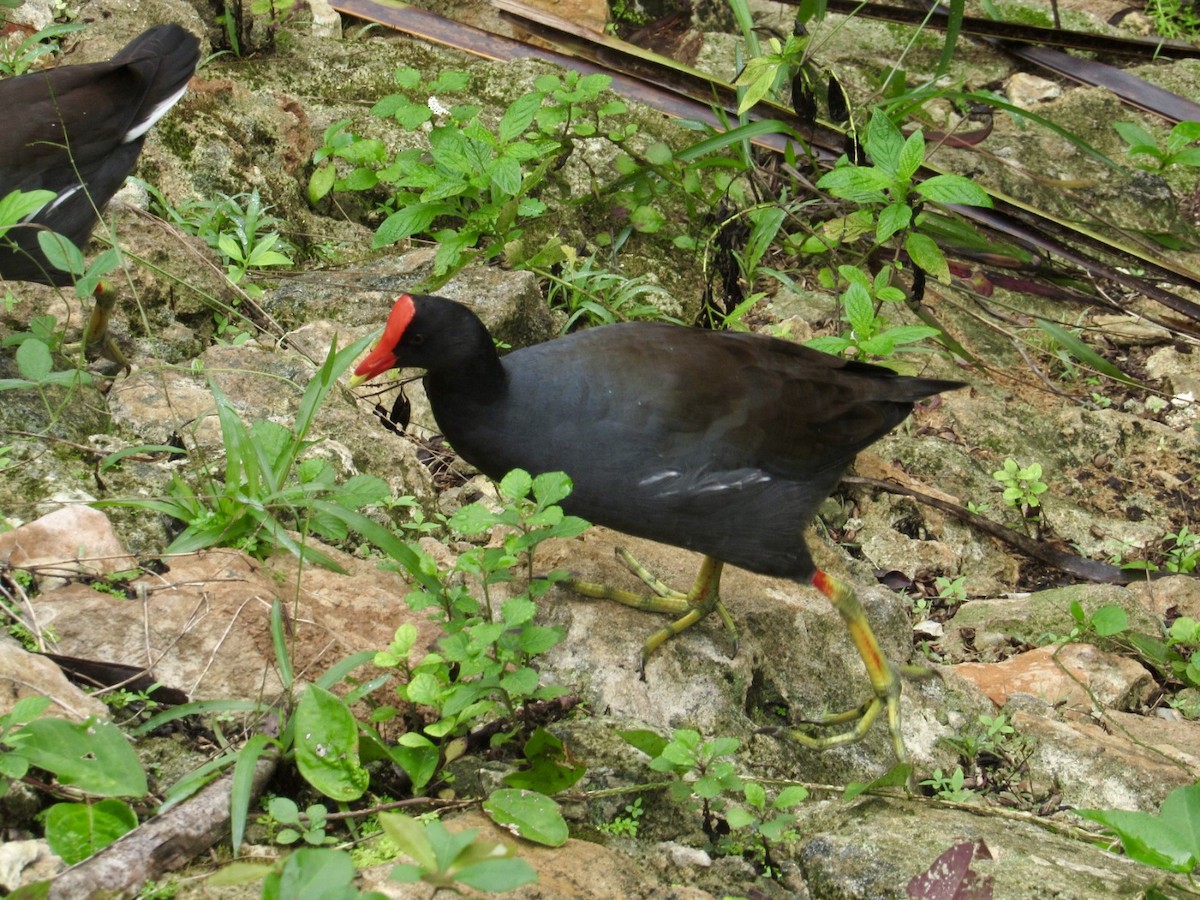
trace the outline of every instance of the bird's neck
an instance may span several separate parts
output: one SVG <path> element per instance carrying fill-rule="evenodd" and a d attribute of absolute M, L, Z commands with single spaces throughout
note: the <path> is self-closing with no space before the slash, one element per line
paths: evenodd
<path fill-rule="evenodd" d="M 499 357 L 489 339 L 486 348 L 472 355 L 466 362 L 429 371 L 425 379 L 426 389 L 433 403 L 435 397 L 454 398 L 458 400 L 469 400 L 482 405 L 494 403 L 506 394 L 508 377 Z"/>

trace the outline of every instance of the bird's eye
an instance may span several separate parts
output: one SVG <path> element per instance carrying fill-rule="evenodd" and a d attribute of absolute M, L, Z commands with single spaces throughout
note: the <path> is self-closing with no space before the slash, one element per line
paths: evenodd
<path fill-rule="evenodd" d="M 407 336 L 405 342 L 407 345 L 412 347 L 419 346 L 424 343 L 425 337 L 422 333 L 416 332 Z"/>

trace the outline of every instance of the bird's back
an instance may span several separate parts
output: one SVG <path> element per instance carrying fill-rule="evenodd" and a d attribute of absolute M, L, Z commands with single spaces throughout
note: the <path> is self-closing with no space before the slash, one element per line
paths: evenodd
<path fill-rule="evenodd" d="M 96 223 L 96 210 L 102 208 L 133 170 L 147 131 L 183 94 L 199 58 L 199 40 L 178 25 L 162 25 L 145 31 L 108 62 L 65 66 L 0 81 L 0 107 L 12 114 L 6 130 L 0 133 L 0 198 L 15 190 L 50 190 L 57 196 L 28 220 L 31 225 L 50 228 L 82 246 Z M 5 237 L 18 246 L 0 246 L 0 276 L 10 279 L 57 283 L 70 277 L 50 267 L 38 247 L 36 227 L 11 229 Z"/>

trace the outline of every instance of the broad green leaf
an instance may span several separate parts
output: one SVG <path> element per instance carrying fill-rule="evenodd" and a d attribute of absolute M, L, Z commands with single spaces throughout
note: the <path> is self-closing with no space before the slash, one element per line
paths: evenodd
<path fill-rule="evenodd" d="M 1153 867 L 1175 872 L 1190 873 L 1200 859 L 1200 830 L 1200 785 L 1174 790 L 1164 803 L 1161 816 L 1136 811 L 1084 809 L 1075 811 L 1082 817 L 1098 822 L 1116 833 L 1129 857 Z M 1191 792 L 1172 802 L 1172 798 L 1181 792 Z M 1171 815 L 1167 817 L 1168 802 L 1172 804 Z"/>
<path fill-rule="evenodd" d="M 372 243 L 373 250 L 396 243 L 407 237 L 426 232 L 437 217 L 451 211 L 445 203 L 415 203 L 404 207 L 386 218 L 377 230 Z"/>
<path fill-rule="evenodd" d="M 883 775 L 867 783 L 861 783 L 853 782 L 848 784 L 843 795 L 843 799 L 848 801 L 853 799 L 865 791 L 888 787 L 907 787 L 912 774 L 913 768 L 910 763 L 898 763 Z"/>
<path fill-rule="evenodd" d="M 110 798 L 94 803 L 57 803 L 46 812 L 45 835 L 51 849 L 70 866 L 91 856 L 137 826 L 137 816 L 129 806 L 120 800 Z"/>
<path fill-rule="evenodd" d="M 818 187 L 836 197 L 858 203 L 868 203 L 883 202 L 886 198 L 884 192 L 892 183 L 888 175 L 883 171 L 874 167 L 852 166 L 842 166 L 829 171 L 816 183 Z"/>
<path fill-rule="evenodd" d="M 79 725 L 60 718 L 41 718 L 28 723 L 17 733 L 26 737 L 20 751 L 33 765 L 53 773 L 61 783 L 98 796 L 143 797 L 148 791 L 145 774 L 138 756 L 118 727 L 109 722 L 90 719 Z"/>
<path fill-rule="evenodd" d="M 537 880 L 537 873 L 529 863 L 522 859 L 513 858 L 487 860 L 456 870 L 453 877 L 456 881 L 478 890 L 496 893 L 508 891 Z"/>
<path fill-rule="evenodd" d="M 569 835 L 567 826 L 557 803 L 542 794 L 533 791 L 513 789 L 501 789 L 492 793 L 483 805 L 484 810 L 498 824 L 510 830 L 517 836 L 546 846 L 557 847 L 565 843 Z"/>
<path fill-rule="evenodd" d="M 1129 145 L 1141 145 L 1155 147 L 1156 142 L 1153 136 L 1142 126 L 1131 122 L 1115 122 L 1112 126 Z"/>
<path fill-rule="evenodd" d="M 881 108 L 874 107 L 866 130 L 865 145 L 869 156 L 881 173 L 885 173 L 890 182 L 900 181 L 899 168 L 905 140 L 899 129 Z"/>
<path fill-rule="evenodd" d="M 901 148 L 897 162 L 896 179 L 902 183 L 910 183 L 912 178 L 923 163 L 925 154 L 925 144 L 923 134 L 919 129 L 907 137 Z"/>
<path fill-rule="evenodd" d="M 337 801 L 357 800 L 367 788 L 369 777 L 359 760 L 357 725 L 352 714 L 339 697 L 311 683 L 298 703 L 294 718 L 295 735 L 294 744 L 297 767 L 304 778 L 320 792 Z"/>
<path fill-rule="evenodd" d="M 565 473 L 559 472 L 542 473 L 533 479 L 532 488 L 534 497 L 539 506 L 543 507 L 553 504 L 557 504 L 571 493 L 573 486 L 571 479 Z"/>
<path fill-rule="evenodd" d="M 293 898 L 311 898 L 315 900 L 354 900 L 362 895 L 353 884 L 358 874 L 351 856 L 347 852 L 328 848 L 305 847 L 297 850 L 287 857 L 277 878 L 268 877 L 263 883 L 263 900 L 289 900 Z"/>
<path fill-rule="evenodd" d="M 44 190 L 26 191 L 18 191 L 11 192 L 0 199 L 0 236 L 4 235 L 10 227 L 19 223 L 54 199 L 55 195 L 53 191 Z"/>
<path fill-rule="evenodd" d="M 19 345 L 16 352 L 16 361 L 18 369 L 23 376 L 31 381 L 39 383 L 43 383 L 53 370 L 53 360 L 49 347 L 40 340 L 33 338 L 28 338 Z"/>
<path fill-rule="evenodd" d="M 440 753 L 436 745 L 422 735 L 412 732 L 407 732 L 398 739 L 397 744 L 389 749 L 389 755 L 411 779 L 413 792 L 417 793 L 424 789 L 436 772 L 440 759 Z"/>
<path fill-rule="evenodd" d="M 1097 609 L 1091 618 L 1091 623 L 1100 637 L 1108 637 L 1125 631 L 1128 627 L 1128 617 L 1124 609 L 1114 604 L 1110 604 Z"/>
<path fill-rule="evenodd" d="M 873 304 L 868 290 L 860 284 L 854 282 L 846 290 L 842 296 L 846 317 L 857 337 L 865 339 L 871 336 L 876 329 L 876 318 Z"/>
<path fill-rule="evenodd" d="M 308 185 L 308 196 L 310 203 L 315 204 L 331 191 L 337 178 L 337 171 L 333 165 L 323 165 L 317 167 L 310 178 Z"/>
<path fill-rule="evenodd" d="M 513 469 L 502 478 L 499 485 L 501 495 L 508 500 L 519 500 L 527 497 L 532 489 L 533 483 L 532 475 L 522 469 Z"/>
<path fill-rule="evenodd" d="M 38 244 L 49 263 L 55 268 L 77 276 L 83 274 L 86 267 L 83 255 L 77 246 L 69 238 L 54 232 L 42 230 L 38 232 Z"/>
<path fill-rule="evenodd" d="M 631 729 L 619 733 L 621 738 L 635 748 L 653 758 L 659 757 L 669 742 L 666 738 L 653 731 L 644 729 Z"/>

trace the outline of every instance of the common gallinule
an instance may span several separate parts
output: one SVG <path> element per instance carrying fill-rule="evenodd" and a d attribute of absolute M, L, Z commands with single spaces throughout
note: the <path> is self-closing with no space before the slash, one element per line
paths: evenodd
<path fill-rule="evenodd" d="M 72 284 L 72 275 L 51 265 L 39 247 L 38 232 L 46 229 L 62 234 L 81 248 L 97 222 L 98 214 L 134 168 L 149 128 L 181 98 L 199 60 L 199 39 L 173 23 L 148 29 L 107 62 L 62 66 L 0 81 L 0 105 L 9 123 L 0 133 L 0 199 L 15 191 L 49 190 L 56 197 L 0 238 L 0 278 L 57 285 Z M 115 295 L 98 290 L 95 310 L 85 332 L 85 343 L 101 345 L 124 365 L 124 358 L 107 337 L 107 320 Z"/>
<path fill-rule="evenodd" d="M 495 479 L 518 467 L 533 473 L 564 470 L 575 485 L 564 506 L 569 512 L 616 530 L 697 551 L 706 556 L 698 578 L 686 595 L 651 582 L 657 596 L 646 597 L 575 581 L 568 585 L 586 594 L 680 617 L 646 641 L 642 660 L 664 641 L 717 609 L 729 623 L 717 593 L 723 564 L 812 584 L 832 602 L 847 624 L 876 694 L 859 708 L 816 721 L 825 725 L 855 723 L 847 730 L 820 737 L 789 730 L 801 743 L 819 748 L 860 740 L 884 709 L 898 759 L 906 759 L 900 724 L 900 679 L 883 654 L 852 589 L 814 566 L 803 533 L 820 502 L 831 492 L 855 455 L 904 420 L 918 399 L 963 386 L 961 382 L 901 376 L 888 369 L 831 356 L 788 341 L 758 335 L 722 333 L 664 324 L 627 323 L 595 328 L 499 356 L 485 326 L 467 307 L 441 297 L 404 295 L 395 302 L 379 344 L 356 368 L 351 386 L 394 368 L 424 368 L 424 384 L 436 421 L 457 453 Z"/>

